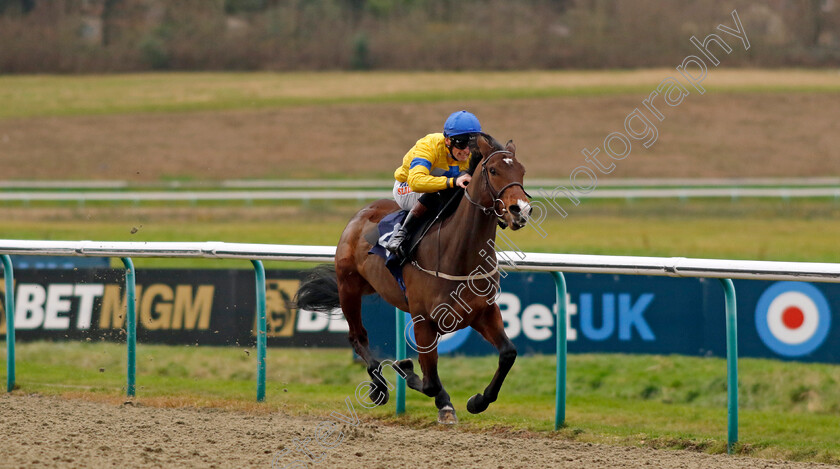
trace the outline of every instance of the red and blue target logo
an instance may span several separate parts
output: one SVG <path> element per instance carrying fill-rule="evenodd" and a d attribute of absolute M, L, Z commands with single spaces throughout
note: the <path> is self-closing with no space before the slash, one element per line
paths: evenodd
<path fill-rule="evenodd" d="M 775 282 L 760 297 L 757 304 L 755 314 L 756 327 L 761 340 L 772 350 L 781 356 L 796 357 L 811 353 L 823 343 L 829 331 L 831 318 L 830 308 L 824 295 L 815 287 L 807 282 Z"/>

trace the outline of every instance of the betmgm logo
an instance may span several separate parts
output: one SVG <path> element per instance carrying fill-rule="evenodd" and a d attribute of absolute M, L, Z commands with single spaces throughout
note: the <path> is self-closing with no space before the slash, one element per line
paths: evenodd
<path fill-rule="evenodd" d="M 15 306 L 14 317 L 16 330 L 66 331 L 71 330 L 84 331 L 94 329 L 124 329 L 126 320 L 127 296 L 120 285 L 96 283 L 15 283 Z M 137 285 L 135 295 L 137 319 L 137 327 L 150 331 L 185 330 L 209 330 L 215 289 L 214 285 L 201 285 L 152 283 L 148 285 Z M 0 305 L 0 334 L 5 334 L 5 308 Z M 5 288 L 0 284 L 0 301 L 5 301 Z"/>

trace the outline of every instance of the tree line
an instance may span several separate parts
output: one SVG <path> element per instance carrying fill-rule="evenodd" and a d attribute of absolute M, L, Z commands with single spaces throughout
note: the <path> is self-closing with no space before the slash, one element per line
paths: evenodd
<path fill-rule="evenodd" d="M 731 9 L 737 9 L 752 46 L 748 54 L 727 58 L 727 66 L 784 67 L 835 67 L 840 65 L 840 0 L 769 0 L 758 2 L 743 0 L 638 0 L 623 2 L 612 0 L 0 0 L 0 73 L 94 73 L 156 70 L 478 70 L 667 67 L 693 50 L 688 38 L 695 35 L 701 39 L 719 23 L 729 24 Z"/>

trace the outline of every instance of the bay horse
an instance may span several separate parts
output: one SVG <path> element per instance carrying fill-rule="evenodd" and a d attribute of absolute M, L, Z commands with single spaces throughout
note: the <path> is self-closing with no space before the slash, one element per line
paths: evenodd
<path fill-rule="evenodd" d="M 365 237 L 384 216 L 400 209 L 393 200 L 383 199 L 371 203 L 357 212 L 344 229 L 337 246 L 334 266 L 316 268 L 301 283 L 295 300 L 299 309 L 328 312 L 340 306 L 349 326 L 349 340 L 354 350 L 365 362 L 371 379 L 369 397 L 377 406 L 387 402 L 389 385 L 381 375 L 381 363 L 373 357 L 362 321 L 362 295 L 378 293 L 386 302 L 411 314 L 422 377 L 415 374 L 411 359 L 388 363 L 405 379 L 408 387 L 435 399 L 439 423 L 457 423 L 457 418 L 449 396 L 440 381 L 437 369 L 437 342 L 443 334 L 471 326 L 499 351 L 499 359 L 497 371 L 484 391 L 471 397 L 467 404 L 468 411 L 475 414 L 483 411 L 496 400 L 501 386 L 517 355 L 516 349 L 506 334 L 499 307 L 495 301 L 499 280 L 494 246 L 497 225 L 515 230 L 524 227 L 531 212 L 530 199 L 522 186 L 525 169 L 517 159 L 512 140 L 503 146 L 489 135 L 481 133 L 472 144 L 469 171 L 473 177 L 451 216 L 431 227 L 418 245 L 414 261 L 403 266 L 404 293 L 380 256 L 369 254 L 372 244 Z"/>

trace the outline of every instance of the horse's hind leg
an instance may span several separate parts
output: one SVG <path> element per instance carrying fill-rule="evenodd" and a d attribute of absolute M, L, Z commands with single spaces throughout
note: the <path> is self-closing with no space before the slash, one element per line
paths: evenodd
<path fill-rule="evenodd" d="M 343 272 L 337 268 L 339 293 L 339 298 L 342 310 L 349 327 L 348 339 L 355 352 L 363 359 L 367 366 L 367 371 L 371 378 L 371 388 L 369 396 L 372 402 L 378 405 L 385 405 L 389 399 L 388 387 L 383 381 L 379 369 L 381 364 L 374 358 L 369 346 L 367 332 L 362 323 L 362 293 L 367 285 L 365 280 L 356 272 Z"/>
<path fill-rule="evenodd" d="M 496 401 L 500 389 L 509 371 L 513 365 L 517 354 L 515 347 L 505 333 L 499 307 L 495 304 L 478 320 L 473 322 L 472 327 L 476 330 L 499 351 L 499 362 L 497 370 L 489 385 L 485 389 L 483 394 L 479 393 L 473 396 L 468 400 L 467 409 L 470 413 L 476 414 L 485 411 L 491 402 Z"/>
<path fill-rule="evenodd" d="M 450 397 L 442 386 L 441 390 L 435 398 L 435 404 L 439 411 L 438 414 L 438 423 L 445 424 L 458 424 L 458 419 L 454 407 L 451 402 Z"/>

